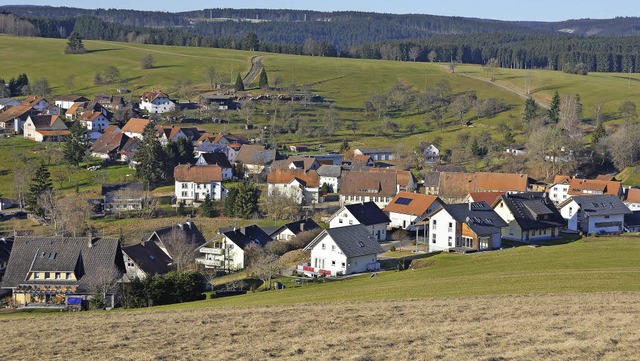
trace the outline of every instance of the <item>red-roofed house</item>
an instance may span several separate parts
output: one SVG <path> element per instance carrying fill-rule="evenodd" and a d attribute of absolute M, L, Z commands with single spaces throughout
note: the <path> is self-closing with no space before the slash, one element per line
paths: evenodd
<path fill-rule="evenodd" d="M 482 202 L 483 201 L 492 206 L 496 200 L 497 201 L 501 196 L 505 194 L 505 192 L 470 192 L 465 198 L 463 202 L 464 203 Z"/>
<path fill-rule="evenodd" d="M 626 192 L 625 197 L 624 204 L 632 211 L 640 211 L 640 189 L 634 188 L 629 188 Z"/>
<path fill-rule="evenodd" d="M 595 195 L 610 194 L 619 197 L 623 197 L 623 190 L 621 184 L 621 182 L 613 180 L 597 179 L 586 179 L 564 176 L 556 176 L 552 185 L 548 191 L 550 200 L 557 204 L 564 202 L 572 195 Z"/>
<path fill-rule="evenodd" d="M 302 169 L 273 169 L 267 176 L 268 190 L 270 196 L 276 193 L 287 195 L 293 197 L 302 204 L 318 203 L 319 185 L 319 176 L 315 170 L 311 170 L 306 172 Z"/>
<path fill-rule="evenodd" d="M 160 142 L 163 146 L 171 142 L 175 142 L 182 138 L 187 138 L 187 136 L 182 132 L 181 128 L 172 126 L 164 126 L 158 125 L 155 127 L 156 133 L 156 137 Z"/>
<path fill-rule="evenodd" d="M 132 138 L 142 139 L 145 127 L 151 122 L 150 120 L 141 118 L 132 118 L 123 126 L 122 131 L 123 133 Z"/>
<path fill-rule="evenodd" d="M 394 198 L 384 209 L 389 215 L 389 219 L 391 220 L 390 227 L 414 231 L 416 228 L 415 224 L 424 218 L 428 214 L 434 211 L 439 207 L 444 204 L 437 196 L 406 192 L 399 192 Z"/>
<path fill-rule="evenodd" d="M 106 116 L 102 113 L 93 111 L 86 111 L 79 116 L 77 121 L 84 127 L 88 130 L 89 139 L 94 140 L 98 139 L 105 131 L 109 125 L 109 121 Z"/>
<path fill-rule="evenodd" d="M 175 104 L 169 97 L 166 93 L 159 91 L 154 91 L 148 92 L 143 92 L 140 98 L 139 108 L 146 111 L 150 113 L 162 113 L 169 112 L 175 109 Z"/>
<path fill-rule="evenodd" d="M 29 116 L 23 127 L 23 133 L 25 138 L 39 142 L 56 141 L 64 141 L 69 134 L 69 131 L 66 125 L 58 115 L 36 115 L 32 116 Z"/>
<path fill-rule="evenodd" d="M 203 201 L 208 193 L 211 200 L 223 200 L 226 196 L 226 189 L 222 184 L 222 168 L 216 165 L 200 165 L 196 166 L 185 164 L 180 164 L 174 168 L 175 188 L 175 195 L 178 202 L 183 202 L 186 204 L 190 204 Z"/>

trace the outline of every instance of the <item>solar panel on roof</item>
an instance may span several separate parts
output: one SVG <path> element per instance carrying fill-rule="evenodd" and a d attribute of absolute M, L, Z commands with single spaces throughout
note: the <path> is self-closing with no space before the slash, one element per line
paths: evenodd
<path fill-rule="evenodd" d="M 412 199 L 401 197 L 400 197 L 393 203 L 403 205 L 409 205 L 412 200 Z"/>

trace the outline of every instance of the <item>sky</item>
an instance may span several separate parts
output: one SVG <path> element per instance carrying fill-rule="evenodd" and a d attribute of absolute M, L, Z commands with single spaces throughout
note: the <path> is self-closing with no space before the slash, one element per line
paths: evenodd
<path fill-rule="evenodd" d="M 500 0 L 430 0 L 399 0 L 391 1 L 369 0 L 321 0 L 317 1 L 249 0 L 191 0 L 182 2 L 174 0 L 135 1 L 127 0 L 111 0 L 107 2 L 82 0 L 0 0 L 0 5 L 18 4 L 62 6 L 85 8 L 111 8 L 176 12 L 209 8 L 257 8 L 329 11 L 343 11 L 350 10 L 405 14 L 409 13 L 484 18 L 502 20 L 522 20 L 555 21 L 585 18 L 600 19 L 621 16 L 640 16 L 640 7 L 636 0 L 612 0 L 608 1 L 596 0 L 515 0 L 510 1 Z"/>

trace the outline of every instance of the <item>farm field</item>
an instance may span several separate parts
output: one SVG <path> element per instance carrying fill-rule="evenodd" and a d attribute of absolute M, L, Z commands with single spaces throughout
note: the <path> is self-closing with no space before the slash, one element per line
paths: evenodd
<path fill-rule="evenodd" d="M 367 275 L 336 282 L 312 283 L 296 288 L 140 310 L 120 310 L 107 312 L 14 314 L 0 316 L 5 337 L 16 340 L 0 350 L 0 359 L 24 359 L 29 348 L 29 357 L 46 357 L 50 359 L 172 360 L 201 359 L 385 360 L 390 359 L 491 360 L 631 360 L 640 352 L 640 294 L 638 254 L 640 250 L 640 238 L 588 238 L 567 244 L 535 248 L 525 247 L 472 255 L 441 254 L 431 257 L 433 264 L 424 269 L 379 273 L 374 278 Z M 36 345 L 25 336 L 37 332 L 41 341 Z M 80 336 L 87 333 L 104 335 L 96 339 Z"/>

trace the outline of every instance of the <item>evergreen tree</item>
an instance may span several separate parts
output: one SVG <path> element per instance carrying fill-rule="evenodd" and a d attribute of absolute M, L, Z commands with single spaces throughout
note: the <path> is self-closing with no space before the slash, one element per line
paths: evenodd
<path fill-rule="evenodd" d="M 233 217 L 237 216 L 235 207 L 236 203 L 236 200 L 238 192 L 236 188 L 233 188 L 228 190 L 224 203 L 224 214 L 229 217 Z"/>
<path fill-rule="evenodd" d="M 36 170 L 31 182 L 26 196 L 27 210 L 32 213 L 43 218 L 45 212 L 39 204 L 39 200 L 44 193 L 53 189 L 50 173 L 44 163 L 41 163 Z"/>
<path fill-rule="evenodd" d="M 603 122 L 599 122 L 597 126 L 592 134 L 591 142 L 590 145 L 592 150 L 595 149 L 595 148 L 598 143 L 606 134 L 605 128 L 604 127 Z"/>
<path fill-rule="evenodd" d="M 215 210 L 213 202 L 210 197 L 208 193 L 205 197 L 204 201 L 201 205 L 200 207 L 203 216 L 211 218 L 215 216 Z"/>
<path fill-rule="evenodd" d="M 75 31 L 73 31 L 68 38 L 67 47 L 66 45 L 65 53 L 68 54 L 79 54 L 86 53 L 86 50 L 82 41 L 82 39 L 79 34 Z"/>
<path fill-rule="evenodd" d="M 560 97 L 558 92 L 556 91 L 553 96 L 548 113 L 549 121 L 552 123 L 558 123 L 560 118 Z"/>
<path fill-rule="evenodd" d="M 254 32 L 249 32 L 245 38 L 244 41 L 244 50 L 255 51 L 259 50 L 259 40 L 257 34 Z"/>
<path fill-rule="evenodd" d="M 269 88 L 269 84 L 267 74 L 265 68 L 263 67 L 260 74 L 259 81 L 259 87 L 265 89 L 265 88 Z"/>
<path fill-rule="evenodd" d="M 245 90 L 243 81 L 239 73 L 238 72 L 237 77 L 235 82 L 234 89 L 237 91 L 243 91 Z"/>
<path fill-rule="evenodd" d="M 136 154 L 135 159 L 138 163 L 136 166 L 136 175 L 138 179 L 148 183 L 149 186 L 156 185 L 165 177 L 165 165 L 163 160 L 167 157 L 159 141 L 155 136 L 155 130 L 153 124 L 149 123 L 145 128 L 143 134 L 143 139 Z"/>
<path fill-rule="evenodd" d="M 85 157 L 89 149 L 89 141 L 86 128 L 81 125 L 79 121 L 75 121 L 69 129 L 70 133 L 66 142 L 63 146 L 63 154 L 66 161 L 71 164 L 77 167 L 79 164 Z"/>
<path fill-rule="evenodd" d="M 538 112 L 538 106 L 534 99 L 530 97 L 525 101 L 524 115 L 524 119 L 526 122 L 530 122 L 532 120 L 537 116 Z"/>
<path fill-rule="evenodd" d="M 258 211 L 259 191 L 255 184 L 245 180 L 240 183 L 237 189 L 237 194 L 235 203 L 235 207 L 236 215 L 243 218 L 248 219 L 252 217 L 254 213 Z"/>
<path fill-rule="evenodd" d="M 147 54 L 149 55 L 144 56 L 141 61 L 141 65 L 142 69 L 151 69 L 154 67 L 154 63 L 155 61 L 152 55 L 151 54 Z"/>

